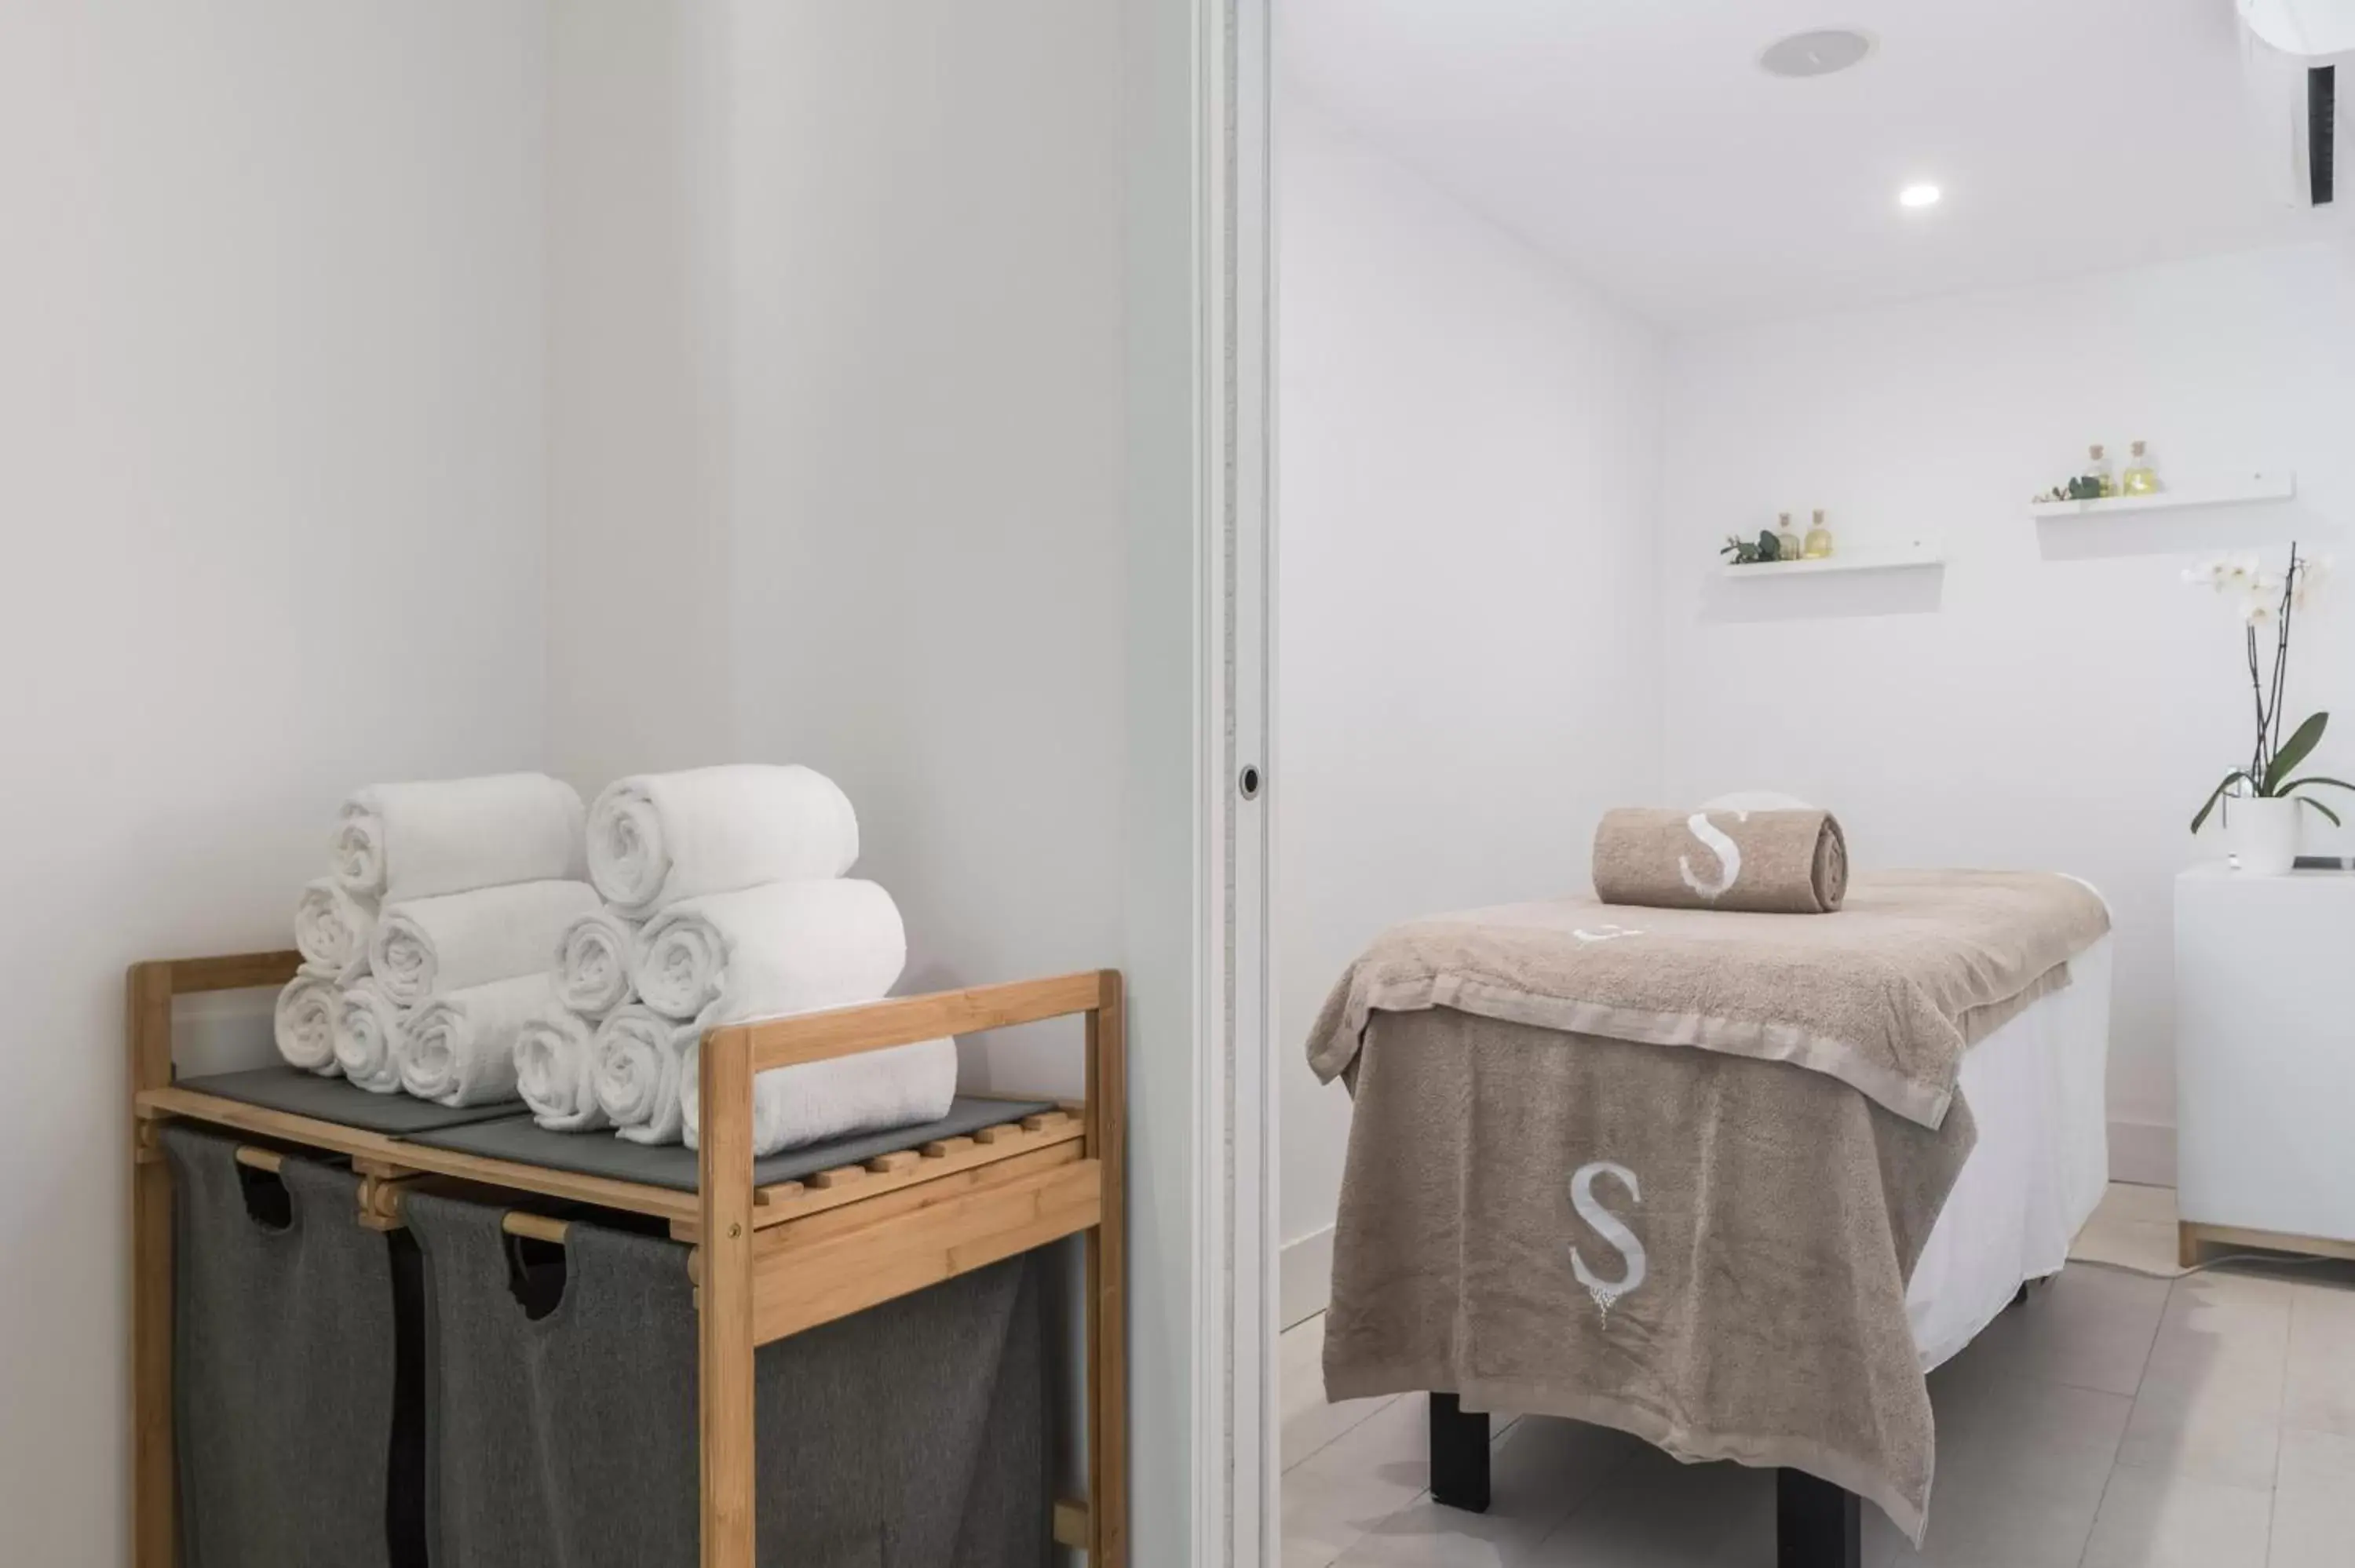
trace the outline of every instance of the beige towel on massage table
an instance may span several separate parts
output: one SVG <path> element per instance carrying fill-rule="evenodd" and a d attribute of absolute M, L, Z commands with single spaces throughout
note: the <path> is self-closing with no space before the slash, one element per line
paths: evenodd
<path fill-rule="evenodd" d="M 1459 1392 L 1472 1407 L 1546 1413 L 1616 1425 L 1683 1457 L 1800 1468 L 1875 1502 L 1918 1542 L 1932 1485 L 1931 1408 L 1905 1309 L 1906 1283 L 1976 1135 L 1953 1086 L 1967 1044 L 2067 978 L 2066 960 L 2108 929 L 2106 907 L 2082 884 L 2050 874 L 1960 872 L 1860 874 L 1844 912 L 1818 919 L 1605 907 L 1587 898 L 1474 912 L 1394 927 L 1358 960 L 1325 1005 L 1308 1046 L 1320 1077 L 1349 1074 L 1355 1099 L 1325 1341 L 1326 1392 L 1334 1400 L 1427 1389 Z"/>
<path fill-rule="evenodd" d="M 1588 897 L 1510 906 L 1406 923 L 1379 937 L 1330 995 L 1309 1039 L 1310 1065 L 1327 1080 L 1348 1066 L 1369 1013 L 1444 1007 L 1573 1033 L 1796 1063 L 1840 1079 L 1899 1115 L 1934 1128 L 1953 1095 L 1963 1051 L 2044 992 L 2066 983 L 2065 961 L 2109 929 L 2106 906 L 2087 886 L 2066 877 L 2037 873 L 1932 871 L 1860 874 L 1844 911 L 1812 920 L 1693 910 L 1609 908 Z"/>
<path fill-rule="evenodd" d="M 1598 896 L 1606 904 L 1761 913 L 1818 914 L 1840 909 L 1849 880 L 1844 835 L 1836 819 L 1820 809 L 1693 811 L 1621 808 L 1606 813 L 1598 825 L 1593 843 L 1592 878 Z"/>

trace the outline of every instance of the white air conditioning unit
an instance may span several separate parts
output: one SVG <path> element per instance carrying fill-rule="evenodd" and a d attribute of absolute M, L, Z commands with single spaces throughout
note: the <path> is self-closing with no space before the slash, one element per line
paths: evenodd
<path fill-rule="evenodd" d="M 2244 70 L 2266 175 L 2277 196 L 2292 205 L 2312 207 L 2334 201 L 2339 146 L 2338 92 L 2342 75 L 2355 75 L 2355 0 L 2237 0 L 2243 25 L 2242 41 Z"/>

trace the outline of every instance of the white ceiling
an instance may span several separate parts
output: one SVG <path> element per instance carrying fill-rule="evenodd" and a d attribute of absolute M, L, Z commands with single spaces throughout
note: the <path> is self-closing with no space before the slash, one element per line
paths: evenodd
<path fill-rule="evenodd" d="M 2355 202 L 2313 213 L 2272 204 L 2246 131 L 2233 0 L 1277 0 L 1279 60 L 1288 91 L 1297 91 L 1472 206 L 1527 237 L 1625 305 L 1667 326 L 1691 329 L 2355 232 Z M 1860 27 L 1879 39 L 1874 56 L 1846 73 L 1806 80 L 1773 79 L 1754 64 L 1764 47 L 1788 33 L 1828 26 Z M 1939 184 L 1945 199 L 1926 212 L 1900 209 L 1897 191 L 1917 180 Z"/>

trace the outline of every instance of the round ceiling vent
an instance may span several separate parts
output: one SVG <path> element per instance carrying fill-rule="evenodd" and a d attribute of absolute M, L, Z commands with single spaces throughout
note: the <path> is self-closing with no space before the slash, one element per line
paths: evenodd
<path fill-rule="evenodd" d="M 1775 76 L 1798 79 L 1824 76 L 1844 70 L 1863 61 L 1873 50 L 1874 41 L 1868 34 L 1850 29 L 1827 29 L 1797 33 L 1775 42 L 1763 52 L 1759 63 L 1765 71 Z"/>

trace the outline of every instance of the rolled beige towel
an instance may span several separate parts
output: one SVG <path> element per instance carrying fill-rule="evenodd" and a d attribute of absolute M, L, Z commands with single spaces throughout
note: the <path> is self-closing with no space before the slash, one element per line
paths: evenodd
<path fill-rule="evenodd" d="M 1844 899 L 1848 870 L 1844 836 L 1836 818 L 1823 810 L 1712 810 L 1693 812 L 1651 809 L 1619 809 L 1605 813 L 1595 832 L 1592 876 L 1597 896 L 1606 904 L 1764 913 L 1814 914 L 1836 912 Z"/>

